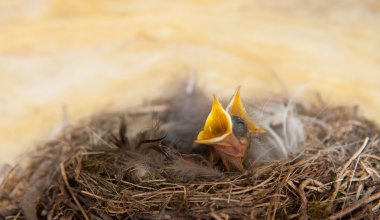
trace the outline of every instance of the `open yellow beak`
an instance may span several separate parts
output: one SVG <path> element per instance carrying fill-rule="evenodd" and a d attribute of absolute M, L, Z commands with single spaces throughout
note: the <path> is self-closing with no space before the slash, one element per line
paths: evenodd
<path fill-rule="evenodd" d="M 249 132 L 263 133 L 265 131 L 257 126 L 249 117 L 240 98 L 240 88 L 239 86 L 226 110 L 225 111 L 215 96 L 213 96 L 213 103 L 211 111 L 206 120 L 203 130 L 199 132 L 196 143 L 211 145 L 213 148 L 217 158 L 221 159 L 227 171 L 234 170 L 243 170 L 243 160 L 244 158 L 250 143 L 242 141 L 233 133 L 233 124 L 231 116 L 237 116 L 244 121 Z"/>
<path fill-rule="evenodd" d="M 240 91 L 240 86 L 239 86 L 226 109 L 227 112 L 231 115 L 240 117 L 246 124 L 248 129 L 250 133 L 265 133 L 267 132 L 263 129 L 257 126 L 249 116 L 241 100 Z"/>
<path fill-rule="evenodd" d="M 196 141 L 194 142 L 201 144 L 209 144 L 218 142 L 222 140 L 227 136 L 232 133 L 232 123 L 231 118 L 227 112 L 223 108 L 220 103 L 214 95 L 213 98 L 213 103 L 211 111 L 208 116 L 205 123 L 203 130 L 199 133 Z"/>

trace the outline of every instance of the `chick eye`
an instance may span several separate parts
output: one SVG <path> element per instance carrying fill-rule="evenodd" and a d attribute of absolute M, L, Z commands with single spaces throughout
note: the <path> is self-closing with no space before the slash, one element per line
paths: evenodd
<path fill-rule="evenodd" d="M 233 132 L 235 135 L 239 140 L 242 138 L 247 138 L 248 134 L 249 135 L 247 126 L 243 120 L 240 117 L 236 116 L 232 116 L 231 118 L 233 122 Z"/>

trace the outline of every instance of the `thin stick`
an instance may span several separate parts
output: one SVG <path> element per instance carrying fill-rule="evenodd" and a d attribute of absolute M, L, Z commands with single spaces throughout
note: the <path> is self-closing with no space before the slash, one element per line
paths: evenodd
<path fill-rule="evenodd" d="M 334 220 L 342 217 L 352 212 L 356 209 L 377 199 L 380 199 L 380 192 L 377 193 L 367 198 L 362 199 L 358 201 L 349 207 L 343 210 L 332 215 L 327 219 L 329 220 Z"/>
<path fill-rule="evenodd" d="M 19 218 L 21 214 L 21 209 L 13 219 L 14 220 L 20 219 Z"/>
<path fill-rule="evenodd" d="M 171 194 L 170 196 L 162 207 L 161 212 L 160 210 L 159 218 L 157 219 L 162 219 L 163 216 L 165 212 L 165 210 L 167 207 L 167 206 L 172 198 L 174 194 L 175 193 Z"/>
<path fill-rule="evenodd" d="M 65 169 L 63 163 L 60 163 L 60 166 L 61 174 L 67 189 L 69 190 L 69 192 L 77 206 L 78 206 L 81 212 L 86 220 L 90 220 L 90 219 L 87 215 L 85 211 L 77 199 L 69 184 Z"/>
<path fill-rule="evenodd" d="M 370 158 L 375 159 L 379 161 L 380 161 L 380 157 L 375 155 L 369 154 L 365 154 L 362 156 L 366 156 Z"/>
<path fill-rule="evenodd" d="M 349 184 L 347 188 L 346 194 L 342 208 L 344 209 L 346 206 L 347 197 L 348 197 L 352 183 L 354 178 L 356 174 L 357 167 L 359 163 L 361 156 L 359 155 L 355 164 L 352 176 L 349 182 Z"/>
<path fill-rule="evenodd" d="M 373 211 L 377 211 L 375 210 L 379 209 L 380 205 L 380 201 L 378 201 L 378 204 L 373 207 L 372 210 Z"/>
<path fill-rule="evenodd" d="M 214 212 L 210 213 L 211 216 L 212 217 L 217 220 L 223 220 L 221 217 Z"/>
<path fill-rule="evenodd" d="M 349 167 L 353 160 L 355 160 L 362 152 L 368 144 L 369 140 L 369 139 L 367 136 L 363 144 L 360 148 L 347 162 L 340 171 L 337 176 L 337 179 L 343 180 L 343 175 L 347 168 Z M 329 199 L 331 203 L 335 200 L 336 197 L 340 187 L 341 181 L 337 181 L 339 182 L 336 182 L 334 187 L 334 191 L 332 195 Z"/>
<path fill-rule="evenodd" d="M 315 185 L 321 186 L 321 184 L 324 185 L 320 182 L 312 179 L 306 179 L 308 180 L 304 180 L 300 185 L 298 190 L 301 200 L 301 214 L 302 214 L 300 218 L 302 220 L 306 220 L 308 219 L 307 214 L 307 203 L 308 203 L 304 189 L 311 183 Z"/>

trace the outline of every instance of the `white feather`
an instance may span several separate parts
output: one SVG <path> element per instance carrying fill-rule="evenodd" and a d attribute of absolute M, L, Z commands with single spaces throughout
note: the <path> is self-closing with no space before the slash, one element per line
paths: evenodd
<path fill-rule="evenodd" d="M 305 140 L 305 132 L 303 124 L 298 115 L 293 104 L 290 102 L 286 104 L 282 102 L 270 102 L 263 108 L 261 114 L 253 117 L 257 121 L 259 125 L 267 131 L 267 133 L 263 135 L 255 136 L 252 139 L 251 147 L 248 153 L 247 160 L 248 163 L 254 163 L 259 161 L 268 160 L 272 161 L 286 158 L 291 153 L 296 153 L 300 151 L 303 143 Z"/>

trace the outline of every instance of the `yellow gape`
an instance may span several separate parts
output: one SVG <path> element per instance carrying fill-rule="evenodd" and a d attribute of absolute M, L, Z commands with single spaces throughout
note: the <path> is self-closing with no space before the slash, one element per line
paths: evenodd
<path fill-rule="evenodd" d="M 205 144 L 214 143 L 222 140 L 228 135 L 232 132 L 232 123 L 231 118 L 223 108 L 217 99 L 214 94 L 213 99 L 213 103 L 211 111 L 208 116 L 205 123 L 203 130 L 199 133 L 197 138 L 196 143 Z"/>
<path fill-rule="evenodd" d="M 215 160 L 213 159 L 221 160 L 224 166 L 226 171 L 236 170 L 243 171 L 244 169 L 243 162 L 250 144 L 250 139 L 249 134 L 253 132 L 260 133 L 266 132 L 257 126 L 250 118 L 240 98 L 240 88 L 239 86 L 228 106 L 226 112 L 223 108 L 215 96 L 213 98 L 213 106 L 206 120 L 203 130 L 199 132 L 196 142 L 197 143 L 210 145 L 214 149 L 210 159 Z M 235 130 L 235 126 L 237 126 Z"/>
<path fill-rule="evenodd" d="M 233 116 L 237 116 L 241 118 L 246 124 L 250 133 L 263 133 L 267 132 L 265 130 L 258 127 L 249 116 L 241 100 L 240 95 L 240 86 L 239 86 L 236 91 L 229 104 L 226 110 L 227 110 L 228 113 Z"/>

